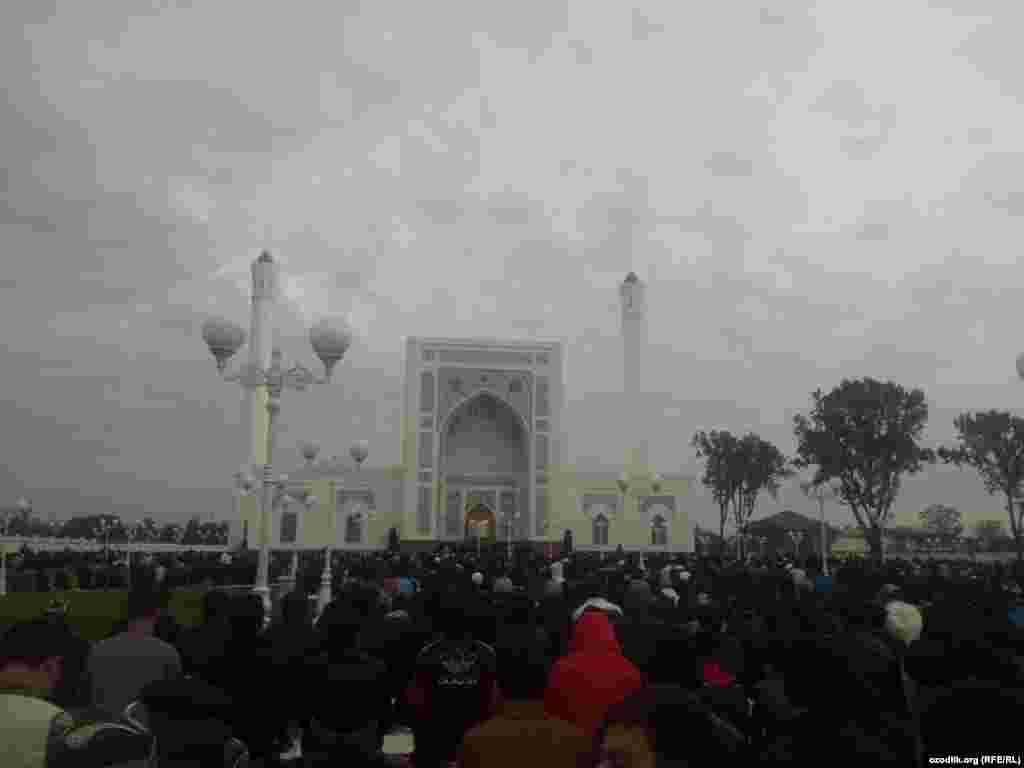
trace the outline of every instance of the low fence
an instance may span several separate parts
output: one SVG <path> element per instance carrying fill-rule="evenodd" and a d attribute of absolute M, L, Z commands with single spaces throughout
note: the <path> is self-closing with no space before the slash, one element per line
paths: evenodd
<path fill-rule="evenodd" d="M 50 537 L 10 536 L 0 536 L 0 551 L 15 552 L 25 546 L 36 551 L 62 551 L 69 549 L 73 551 L 100 552 L 106 549 L 121 552 L 148 552 L 157 553 L 180 552 L 222 552 L 229 549 L 229 544 L 181 544 L 170 542 L 134 542 L 112 541 L 105 545 L 104 541 Z"/>

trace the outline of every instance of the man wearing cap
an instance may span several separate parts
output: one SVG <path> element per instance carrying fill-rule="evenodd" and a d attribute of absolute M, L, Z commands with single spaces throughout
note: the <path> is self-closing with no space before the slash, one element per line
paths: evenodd
<path fill-rule="evenodd" d="M 0 640 L 0 730 L 0 764 L 6 768 L 52 768 L 56 766 L 85 766 L 143 765 L 152 754 L 153 742 L 148 735 L 121 723 L 78 718 L 49 701 L 61 677 L 68 638 L 61 629 L 43 618 L 11 626 Z"/>

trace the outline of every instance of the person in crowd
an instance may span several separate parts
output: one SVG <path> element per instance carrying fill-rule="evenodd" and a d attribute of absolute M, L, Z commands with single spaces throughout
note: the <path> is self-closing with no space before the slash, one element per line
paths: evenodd
<path fill-rule="evenodd" d="M 387 665 L 360 650 L 360 633 L 365 620 L 358 605 L 343 596 L 326 607 L 317 624 L 317 631 L 321 640 L 321 653 L 307 660 L 303 677 L 307 690 L 315 693 L 302 713 L 306 734 L 303 743 L 303 752 L 325 757 L 331 755 L 338 759 L 345 754 L 354 759 L 375 761 L 383 743 L 384 733 L 391 725 L 391 701 Z"/>
<path fill-rule="evenodd" d="M 373 666 L 348 663 L 329 663 L 320 669 L 316 691 L 322 691 L 328 698 L 322 700 L 331 704 L 317 707 L 310 720 L 307 735 L 304 743 L 302 765 L 311 768 L 334 766 L 352 766 L 356 768 L 392 768 L 395 764 L 380 752 L 380 722 L 377 718 L 378 713 L 373 706 L 362 706 L 363 702 L 376 700 L 380 694 L 380 671 Z"/>
<path fill-rule="evenodd" d="M 182 665 L 179 653 L 173 646 L 154 636 L 154 628 L 164 609 L 164 600 L 159 594 L 151 592 L 132 592 L 128 598 L 125 630 L 94 645 L 88 658 L 87 667 L 92 693 L 92 704 L 113 716 L 120 716 L 128 705 L 137 699 L 143 687 L 152 681 L 176 678 L 182 674 Z"/>
<path fill-rule="evenodd" d="M 227 591 L 213 590 L 202 596 L 201 623 L 183 632 L 179 639 L 179 649 L 182 657 L 184 673 L 208 680 L 211 674 L 215 674 L 212 669 L 226 653 L 227 646 L 230 641 L 230 615 L 231 599 Z"/>
<path fill-rule="evenodd" d="M 624 656 L 608 615 L 600 610 L 586 610 L 576 622 L 568 655 L 558 660 L 553 667 L 544 699 L 546 711 L 553 717 L 561 718 L 580 727 L 589 739 L 593 735 L 611 705 L 640 689 L 644 683 L 640 670 Z"/>
<path fill-rule="evenodd" d="M 434 768 L 452 760 L 467 730 L 490 717 L 495 711 L 497 700 L 496 661 L 493 649 L 473 636 L 465 616 L 466 596 L 454 586 L 436 591 L 427 610 L 437 639 L 423 648 L 417 657 L 414 677 L 405 695 L 414 717 L 415 760 L 417 768 Z"/>
<path fill-rule="evenodd" d="M 64 737 L 74 724 L 73 718 L 60 707 L 48 700 L 60 681 L 67 640 L 64 631 L 43 619 L 14 625 L 6 631 L 0 643 L 0 710 L 5 714 L 0 719 L 0 764 L 14 768 L 41 768 L 55 764 L 57 757 L 62 750 Z"/>
<path fill-rule="evenodd" d="M 536 630 L 527 625 L 505 631 L 496 650 L 497 678 L 501 701 L 500 708 L 494 717 L 470 730 L 465 737 L 456 763 L 462 768 L 482 768 L 529 765 L 538 767 L 575 766 L 589 753 L 590 743 L 583 731 L 570 723 L 547 716 L 544 705 L 544 694 L 551 665 L 543 630 Z"/>
<path fill-rule="evenodd" d="M 261 656 L 266 662 L 264 667 L 267 684 L 289 701 L 304 701 L 306 692 L 304 677 L 306 660 L 320 652 L 321 640 L 313 625 L 312 604 L 305 594 L 293 591 L 281 599 L 279 619 L 264 631 L 260 638 Z M 302 713 L 285 710 L 273 710 L 270 715 L 275 717 L 274 722 L 267 725 L 277 734 L 277 742 L 285 745 L 285 752 L 295 752 L 298 748 L 299 737 L 305 717 Z"/>
<path fill-rule="evenodd" d="M 153 636 L 177 648 L 184 630 L 184 628 L 177 620 L 173 613 L 165 610 L 161 613 L 153 627 Z"/>
<path fill-rule="evenodd" d="M 120 722 L 102 717 L 98 719 L 86 717 L 83 713 L 73 714 L 53 703 L 52 698 L 59 685 L 68 646 L 68 635 L 62 628 L 44 618 L 16 624 L 8 629 L 0 640 L 0 764 L 5 768 L 91 768 L 95 766 L 141 766 L 149 764 L 154 745 L 151 735 Z"/>
<path fill-rule="evenodd" d="M 744 735 L 721 719 L 694 694 L 680 687 L 655 685 L 638 691 L 610 707 L 594 738 L 593 758 L 590 763 L 595 768 L 682 768 L 712 764 L 738 765 L 746 755 Z"/>
<path fill-rule="evenodd" d="M 515 586 L 508 574 L 504 574 L 494 580 L 492 589 L 494 593 L 501 594 L 505 594 L 514 592 Z"/>
<path fill-rule="evenodd" d="M 172 680 L 157 680 L 145 686 L 140 695 L 144 725 L 156 737 L 159 768 L 191 768 L 202 766 L 233 768 L 238 757 L 247 752 L 244 743 L 234 737 L 232 724 L 234 706 L 232 700 L 222 691 L 197 678 L 180 678 Z"/>
<path fill-rule="evenodd" d="M 280 734 L 277 728 L 279 710 L 268 707 L 262 697 L 265 693 L 265 683 L 262 676 L 253 674 L 253 668 L 266 669 L 271 663 L 261 636 L 264 624 L 265 612 L 260 596 L 250 593 L 232 596 L 229 605 L 229 635 L 223 654 L 206 672 L 206 681 L 225 692 L 233 701 L 232 731 L 247 745 L 254 758 L 266 759 L 279 745 Z"/>
<path fill-rule="evenodd" d="M 67 641 L 66 653 L 63 658 L 62 673 L 52 695 L 52 702 L 65 709 L 87 707 L 90 703 L 91 691 L 87 673 L 87 664 L 92 645 L 89 641 L 81 637 L 69 621 L 70 605 L 55 598 L 45 612 L 46 620 L 65 634 Z"/>

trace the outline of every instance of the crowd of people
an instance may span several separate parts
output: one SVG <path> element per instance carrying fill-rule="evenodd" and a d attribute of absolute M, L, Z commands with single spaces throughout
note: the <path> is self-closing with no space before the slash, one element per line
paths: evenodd
<path fill-rule="evenodd" d="M 252 584 L 256 573 L 256 560 L 254 552 L 233 553 L 188 550 L 171 553 L 128 552 L 115 547 L 93 551 L 68 549 L 34 551 L 27 546 L 7 558 L 8 590 L 14 592 L 38 592 L 98 589 L 126 589 L 161 569 L 170 588 L 197 586 L 220 586 Z M 275 576 L 284 568 L 280 557 L 274 563 Z"/>
<path fill-rule="evenodd" d="M 343 560 L 337 592 L 318 617 L 306 583 L 284 597 L 268 627 L 257 595 L 211 590 L 204 597 L 204 619 L 197 627 L 180 627 L 166 616 L 166 591 L 139 581 L 130 595 L 127 617 L 112 637 L 92 645 L 74 636 L 73 615 L 56 606 L 48 616 L 10 628 L 0 644 L 0 708 L 17 716 L 0 720 L 0 765 L 114 765 L 111 755 L 162 766 L 260 764 L 384 766 L 411 762 L 416 768 L 506 766 L 621 768 L 709 764 L 815 765 L 847 756 L 876 765 L 925 766 L 936 758 L 1020 754 L 1022 740 L 1011 723 L 1024 701 L 1024 608 L 1020 571 L 1002 565 L 935 561 L 845 562 L 825 575 L 817 562 L 706 557 L 572 554 L 553 562 L 523 551 L 507 563 L 499 552 L 450 551 L 411 556 L 386 553 Z"/>

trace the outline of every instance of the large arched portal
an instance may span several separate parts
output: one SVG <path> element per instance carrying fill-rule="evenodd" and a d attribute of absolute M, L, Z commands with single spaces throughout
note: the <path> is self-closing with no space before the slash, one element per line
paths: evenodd
<path fill-rule="evenodd" d="M 466 514 L 464 534 L 467 539 L 494 540 L 497 534 L 497 523 L 495 513 L 483 503 L 476 503 Z"/>
<path fill-rule="evenodd" d="M 526 426 L 517 412 L 499 396 L 483 390 L 468 398 L 454 409 L 442 427 L 440 445 L 440 471 L 445 483 L 447 497 L 440 511 L 437 529 L 442 539 L 453 540 L 466 537 L 469 530 L 467 512 L 481 507 L 494 511 L 495 534 L 505 534 L 510 523 L 515 538 L 525 538 L 531 526 L 528 519 L 529 477 L 529 437 Z"/>

